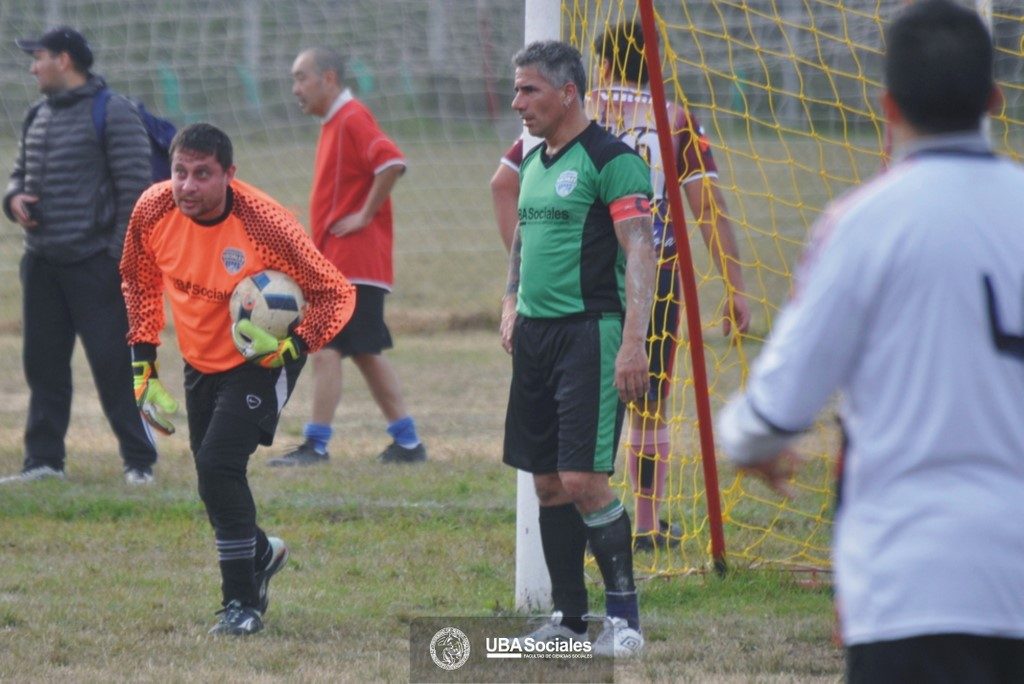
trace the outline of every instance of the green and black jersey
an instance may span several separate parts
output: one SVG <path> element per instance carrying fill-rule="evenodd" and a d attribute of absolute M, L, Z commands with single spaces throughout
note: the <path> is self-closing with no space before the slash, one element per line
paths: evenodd
<path fill-rule="evenodd" d="M 622 313 L 625 309 L 625 256 L 617 240 L 609 208 L 614 201 L 629 196 L 652 196 L 649 168 L 636 152 L 593 121 L 580 135 L 552 157 L 547 156 L 545 143 L 535 147 L 523 161 L 520 170 L 519 223 L 522 255 L 517 313 L 530 318 L 557 318 L 585 313 Z"/>

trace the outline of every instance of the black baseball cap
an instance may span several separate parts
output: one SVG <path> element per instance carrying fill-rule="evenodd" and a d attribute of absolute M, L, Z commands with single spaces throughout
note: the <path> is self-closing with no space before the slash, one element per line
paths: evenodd
<path fill-rule="evenodd" d="M 46 49 L 55 54 L 66 52 L 71 58 L 79 69 L 86 71 L 93 65 L 93 53 L 87 41 L 81 33 L 67 25 L 48 30 L 40 38 L 22 38 L 15 41 L 17 47 L 30 55 L 40 49 Z"/>

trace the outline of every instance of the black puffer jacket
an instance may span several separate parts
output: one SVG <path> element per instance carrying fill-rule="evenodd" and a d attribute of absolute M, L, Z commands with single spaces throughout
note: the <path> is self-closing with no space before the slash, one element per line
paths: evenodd
<path fill-rule="evenodd" d="M 106 107 L 105 150 L 101 146 L 92 118 L 93 97 L 105 84 L 101 77 L 91 76 L 81 87 L 46 97 L 33 118 L 24 138 L 3 199 L 4 213 L 13 220 L 9 202 L 14 194 L 23 192 L 40 197 L 32 209 L 39 226 L 24 232 L 26 250 L 57 263 L 73 263 L 105 251 L 119 260 L 130 214 L 137 199 L 151 182 L 149 137 L 133 104 L 120 95 L 111 95 Z"/>

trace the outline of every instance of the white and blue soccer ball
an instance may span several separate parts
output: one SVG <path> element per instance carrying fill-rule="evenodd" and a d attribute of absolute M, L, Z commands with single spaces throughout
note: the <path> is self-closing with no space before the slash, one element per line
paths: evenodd
<path fill-rule="evenodd" d="M 238 283 L 233 292 L 229 302 L 230 314 L 233 322 L 246 319 L 280 339 L 287 337 L 290 325 L 302 319 L 306 305 L 302 290 L 287 274 L 273 270 L 265 270 L 249 276 Z"/>

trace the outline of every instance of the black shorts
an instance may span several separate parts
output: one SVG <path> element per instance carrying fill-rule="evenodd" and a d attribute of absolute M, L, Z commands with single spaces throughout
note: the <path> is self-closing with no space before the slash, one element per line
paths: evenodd
<path fill-rule="evenodd" d="M 668 396 L 670 389 L 679 337 L 680 293 L 678 269 L 674 266 L 677 262 L 673 259 L 673 268 L 659 268 L 657 274 L 657 286 L 652 314 L 648 331 L 648 350 L 650 381 L 647 400 L 653 402 Z"/>
<path fill-rule="evenodd" d="M 856 645 L 847 648 L 846 683 L 851 684 L 901 684 L 907 682 L 926 682 L 933 684 L 969 682 L 973 684 L 988 684 L 1024 682 L 1024 639 L 1017 639 L 959 634 L 939 634 Z"/>
<path fill-rule="evenodd" d="M 265 369 L 252 363 L 246 363 L 224 372 L 209 374 L 202 373 L 186 363 L 184 377 L 186 404 L 188 418 L 190 445 L 193 453 L 197 453 L 205 435 L 216 415 L 222 413 L 233 415 L 258 426 L 261 434 L 260 443 L 264 445 L 272 444 L 280 414 L 291 394 L 307 357 L 303 357 L 278 369 Z"/>
<path fill-rule="evenodd" d="M 622 319 L 616 315 L 608 317 L 586 317 L 566 319 L 533 319 L 518 317 L 513 334 L 513 368 L 504 440 L 504 462 L 516 468 L 537 474 L 567 471 L 611 473 L 623 422 L 624 407 L 614 386 L 615 360 L 621 343 Z"/>
<path fill-rule="evenodd" d="M 380 354 L 383 350 L 392 348 L 393 344 L 391 334 L 384 321 L 384 300 L 389 291 L 376 286 L 356 284 L 356 302 L 352 317 L 338 335 L 324 346 L 336 350 L 343 356 L 350 356 L 366 354 Z"/>

